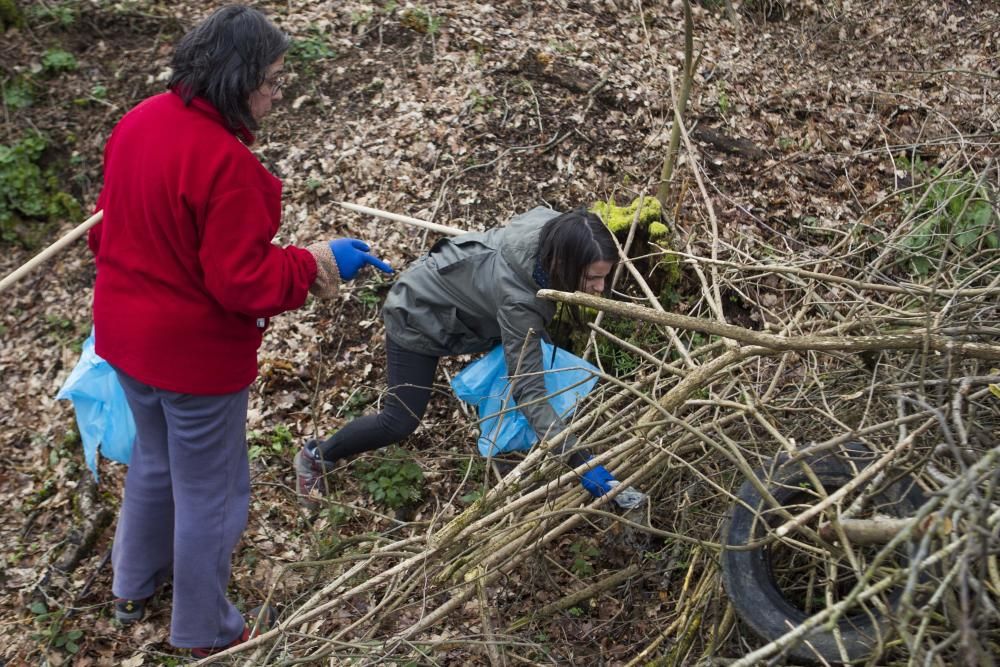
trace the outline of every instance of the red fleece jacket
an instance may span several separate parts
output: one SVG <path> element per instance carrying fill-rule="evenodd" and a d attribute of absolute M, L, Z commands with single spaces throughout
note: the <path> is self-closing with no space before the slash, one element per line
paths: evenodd
<path fill-rule="evenodd" d="M 309 251 L 292 246 L 281 248 L 271 243 L 281 223 L 281 184 L 225 125 L 221 115 L 207 101 L 197 98 L 187 107 L 179 96 L 169 92 L 149 98 L 127 113 L 114 129 L 104 151 L 104 185 L 96 207 L 105 211 L 102 222 L 90 231 L 88 240 L 97 264 L 93 311 L 97 354 L 138 381 L 163 389 L 190 394 L 221 394 L 235 392 L 251 384 L 258 372 L 256 353 L 268 318 L 303 305 L 318 268 Z M 254 139 L 247 131 L 243 136 L 250 143 Z"/>

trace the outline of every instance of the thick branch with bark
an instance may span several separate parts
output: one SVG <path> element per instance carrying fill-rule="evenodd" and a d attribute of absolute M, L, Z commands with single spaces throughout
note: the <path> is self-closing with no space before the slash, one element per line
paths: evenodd
<path fill-rule="evenodd" d="M 1000 360 L 1000 345 L 962 340 L 952 336 L 946 336 L 915 328 L 908 331 L 864 336 L 833 336 L 809 335 L 785 337 L 708 320 L 658 311 L 628 303 L 619 302 L 579 292 L 569 293 L 546 289 L 538 292 L 539 297 L 551 300 L 590 308 L 656 324 L 718 336 L 779 351 L 810 351 L 853 352 L 893 350 L 929 350 L 988 360 Z"/>

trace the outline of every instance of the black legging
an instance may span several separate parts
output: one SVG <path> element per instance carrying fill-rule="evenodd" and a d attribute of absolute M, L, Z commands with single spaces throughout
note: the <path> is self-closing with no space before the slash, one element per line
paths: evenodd
<path fill-rule="evenodd" d="M 388 389 L 381 412 L 354 419 L 319 445 L 325 459 L 331 461 L 387 446 L 402 440 L 415 431 L 423 416 L 430 398 L 439 357 L 413 352 L 400 346 L 387 336 L 386 343 Z"/>
<path fill-rule="evenodd" d="M 386 336 L 388 390 L 380 413 L 354 419 L 318 446 L 325 460 L 334 461 L 360 453 L 377 449 L 399 442 L 415 431 L 423 416 L 430 398 L 439 357 L 413 352 L 402 347 Z M 567 459 L 571 467 L 578 467 L 590 457 L 585 452 L 575 451 Z"/>

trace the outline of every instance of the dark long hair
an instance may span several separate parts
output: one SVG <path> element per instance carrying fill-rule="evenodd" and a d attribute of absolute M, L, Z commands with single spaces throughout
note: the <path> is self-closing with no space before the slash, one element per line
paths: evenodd
<path fill-rule="evenodd" d="M 578 208 L 562 214 L 546 222 L 542 229 L 539 240 L 539 261 L 549 278 L 550 287 L 557 290 L 573 292 L 579 289 L 581 279 L 589 265 L 599 261 L 610 261 L 613 269 L 618 260 L 618 251 L 610 232 L 598 216 L 582 208 Z M 610 280 L 605 285 L 605 297 L 610 291 Z"/>
<path fill-rule="evenodd" d="M 243 5 L 232 5 L 218 9 L 186 34 L 177 44 L 171 61 L 172 73 L 168 86 L 182 96 L 186 105 L 196 96 L 205 97 L 220 113 L 233 131 L 243 127 L 254 131 L 259 126 L 250 113 L 249 95 L 263 85 L 267 68 L 289 49 L 290 39 L 258 10 Z"/>
<path fill-rule="evenodd" d="M 581 279 L 590 264 L 600 261 L 612 262 L 612 271 L 605 284 L 604 297 L 610 294 L 610 279 L 618 260 L 618 250 L 611 233 L 598 216 L 581 207 L 562 214 L 546 222 L 541 231 L 539 241 L 539 262 L 549 278 L 549 288 L 570 292 L 579 290 Z M 563 303 L 558 306 L 558 315 L 553 332 L 557 341 L 567 334 L 563 324 L 563 313 L 568 311 L 570 315 L 569 327 L 582 326 L 584 320 L 579 308 Z"/>

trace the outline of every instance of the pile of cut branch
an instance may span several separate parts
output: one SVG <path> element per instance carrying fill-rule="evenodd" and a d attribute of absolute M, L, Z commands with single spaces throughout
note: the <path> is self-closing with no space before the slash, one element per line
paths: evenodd
<path fill-rule="evenodd" d="M 542 297 L 602 311 L 591 327 L 592 343 L 617 346 L 638 361 L 633 372 L 620 377 L 606 372 L 569 430 L 623 482 L 649 493 L 649 506 L 624 514 L 605 498 L 589 498 L 558 451 L 565 434 L 544 441 L 457 517 L 434 516 L 417 532 L 376 534 L 345 540 L 328 560 L 294 565 L 316 571 L 315 586 L 292 592 L 278 576 L 271 595 L 288 604 L 277 627 L 235 650 L 247 664 L 374 664 L 388 659 L 433 664 L 456 651 L 494 665 L 536 661 L 545 651 L 528 629 L 589 600 L 607 596 L 620 601 L 638 586 L 655 588 L 670 567 L 682 573 L 655 625 L 621 638 L 629 644 L 628 664 L 692 665 L 734 658 L 742 666 L 809 651 L 810 631 L 864 613 L 884 619 L 869 649 L 871 660 L 951 664 L 1000 653 L 1000 539 L 1000 442 L 1000 370 L 1000 259 L 993 253 L 940 261 L 936 272 L 919 283 L 892 279 L 899 243 L 859 243 L 858 229 L 848 231 L 821 255 L 792 253 L 787 246 L 738 248 L 721 241 L 706 194 L 709 240 L 678 250 L 656 249 L 653 260 L 680 260 L 700 287 L 687 316 L 668 313 L 629 260 L 632 296 L 613 300 L 543 290 Z M 725 520 L 745 479 L 763 479 L 778 454 L 807 465 L 810 456 L 850 441 L 862 443 L 873 455 L 873 463 L 841 490 L 812 485 L 813 502 L 780 509 L 784 518 L 766 532 L 771 552 L 790 554 L 775 576 L 791 588 L 796 577 L 810 581 L 800 604 L 808 619 L 778 636 L 759 638 L 738 621 L 719 577 Z M 505 600 L 533 596 L 526 571 L 556 540 L 578 530 L 626 545 L 632 555 L 618 568 L 578 582 L 563 596 L 510 619 L 504 616 Z M 889 518 L 859 513 L 859 506 L 905 476 L 925 500 L 912 516 Z M 612 334 L 603 321 L 616 317 L 645 323 L 659 343 L 643 346 Z M 754 329 L 729 324 L 723 294 L 750 313 Z M 620 605 L 623 619 L 643 612 Z"/>

